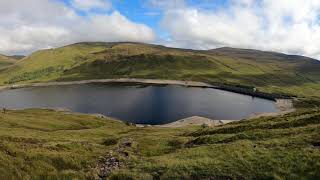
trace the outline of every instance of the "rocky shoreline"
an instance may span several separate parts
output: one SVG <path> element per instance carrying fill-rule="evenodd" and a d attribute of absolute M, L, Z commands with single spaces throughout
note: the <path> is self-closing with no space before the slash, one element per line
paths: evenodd
<path fill-rule="evenodd" d="M 185 81 L 175 80 L 153 79 L 149 79 L 129 78 L 120 78 L 116 79 L 102 79 L 82 80 L 78 81 L 48 82 L 39 83 L 17 84 L 3 86 L 0 86 L 0 91 L 3 90 L 22 88 L 33 87 L 55 86 L 70 85 L 88 84 L 93 83 L 134 83 L 139 84 L 162 85 L 178 85 L 188 87 L 211 88 L 223 90 L 240 94 L 258 97 L 275 101 L 278 99 L 291 99 L 291 97 L 284 95 L 268 93 L 261 92 L 256 90 L 255 88 L 251 88 L 247 87 L 247 88 L 236 86 L 220 84 L 221 85 L 213 85 L 208 83 L 196 81 Z"/>
<path fill-rule="evenodd" d="M 139 128 L 148 127 L 170 128 L 177 128 L 189 126 L 199 126 L 203 125 L 211 127 L 216 126 L 222 125 L 236 121 L 241 121 L 239 120 L 228 120 L 210 119 L 205 117 L 197 116 L 194 116 L 185 118 L 169 123 L 160 125 L 138 124 L 131 124 Z M 293 100 L 291 99 L 277 99 L 275 104 L 279 110 L 279 112 L 266 113 L 262 113 L 252 114 L 248 117 L 241 120 L 246 120 L 264 117 L 281 116 L 295 111 L 296 110 L 293 105 Z M 69 114 L 83 114 L 85 113 L 73 112 L 67 109 L 59 108 L 55 108 L 54 110 L 62 112 Z M 105 116 L 106 115 L 100 114 L 88 114 L 99 118 L 108 118 L 114 120 L 124 122 L 121 120 L 117 119 Z"/>
<path fill-rule="evenodd" d="M 98 79 L 86 80 L 76 81 L 56 82 L 35 83 L 23 84 L 17 84 L 4 86 L 0 86 L 0 90 L 17 89 L 19 88 L 36 87 L 54 86 L 71 85 L 87 84 L 96 83 L 139 83 L 143 84 L 170 85 L 178 85 L 190 87 L 194 87 L 213 88 L 218 88 L 218 86 L 214 86 L 207 83 L 200 82 L 194 81 L 185 81 L 171 80 L 151 79 L 147 79 L 127 78 L 121 78 L 117 79 Z"/>
<path fill-rule="evenodd" d="M 263 97 L 262 93 L 259 94 L 255 92 L 246 93 L 242 93 L 243 90 L 237 92 L 236 88 L 234 89 L 229 89 L 225 87 L 219 86 L 215 86 L 207 83 L 194 81 L 165 80 L 157 79 L 148 79 L 126 78 L 121 78 L 117 79 L 103 79 L 83 80 L 79 81 L 57 82 L 36 83 L 24 84 L 19 84 L 4 86 L 0 86 L 0 91 L 5 90 L 22 88 L 35 87 L 57 86 L 68 85 L 75 85 L 95 83 L 135 83 L 139 84 L 162 85 L 178 85 L 188 87 L 212 88 L 225 90 L 237 93 L 259 97 L 267 99 L 274 100 L 278 109 L 281 111 L 273 113 L 263 113 L 253 114 L 245 119 L 251 119 L 260 117 L 265 116 L 272 116 L 283 115 L 295 111 L 293 104 L 293 100 L 288 98 L 279 98 L 273 97 L 270 93 Z M 215 126 L 224 124 L 239 120 L 214 120 L 203 117 L 195 116 L 193 117 L 185 118 L 174 122 L 162 125 L 156 125 L 153 127 L 182 127 L 192 125 L 200 125 Z M 151 126 L 149 125 L 136 125 L 139 127 Z M 105 117 L 102 115 L 93 115 L 103 118 Z"/>
<path fill-rule="evenodd" d="M 175 121 L 171 123 L 160 125 L 153 125 L 153 127 L 174 128 L 176 128 L 188 126 L 199 126 L 203 125 L 211 127 L 225 124 L 236 121 L 240 121 L 238 120 L 221 120 L 211 119 L 203 117 L 197 116 L 192 116 L 194 117 L 190 117 Z M 293 105 L 293 100 L 289 99 L 276 99 L 276 105 L 279 110 L 279 112 L 269 113 L 259 113 L 250 115 L 249 117 L 244 119 L 245 120 L 253 119 L 262 117 L 281 116 L 295 111 L 296 110 Z M 143 127 L 146 125 L 136 125 L 139 127 Z"/>

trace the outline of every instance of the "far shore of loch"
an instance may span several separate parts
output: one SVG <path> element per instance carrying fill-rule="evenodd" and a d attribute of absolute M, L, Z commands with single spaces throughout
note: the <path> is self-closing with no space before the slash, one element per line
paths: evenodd
<path fill-rule="evenodd" d="M 120 78 L 118 79 L 105 79 L 83 80 L 79 81 L 57 82 L 31 83 L 27 84 L 17 84 L 4 86 L 0 86 L 0 91 L 12 89 L 35 87 L 57 86 L 66 85 L 75 85 L 95 83 L 137 83 L 153 85 L 179 85 L 189 87 L 211 88 L 221 89 L 221 87 L 208 84 L 208 83 L 193 81 L 166 80 L 156 79 L 147 79 L 125 78 Z M 186 118 L 182 119 L 167 124 L 159 125 L 136 124 L 137 127 L 144 127 L 148 126 L 168 128 L 176 128 L 188 126 L 198 126 L 202 125 L 211 126 L 217 126 L 240 120 L 222 120 L 210 119 L 205 117 L 195 116 Z M 293 106 L 293 100 L 289 98 L 273 98 L 277 107 L 279 110 L 279 112 L 269 113 L 259 113 L 250 115 L 249 117 L 243 120 L 253 119 L 256 118 L 268 116 L 279 116 L 287 114 L 295 111 L 295 108 Z M 67 110 L 63 109 L 55 108 L 59 111 L 63 111 L 66 113 L 74 113 L 76 112 L 71 112 Z M 106 116 L 98 114 L 91 114 L 102 118 L 107 118 Z"/>

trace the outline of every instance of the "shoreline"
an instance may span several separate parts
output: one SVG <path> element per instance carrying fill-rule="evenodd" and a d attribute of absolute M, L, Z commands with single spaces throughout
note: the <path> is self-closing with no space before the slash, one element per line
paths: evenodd
<path fill-rule="evenodd" d="M 50 82 L 29 83 L 27 84 L 16 84 L 0 86 L 0 91 L 14 89 L 33 87 L 59 86 L 66 85 L 78 85 L 82 84 L 101 83 L 137 83 L 155 85 L 178 85 L 188 87 L 210 88 L 227 91 L 244 95 L 266 99 L 275 101 L 278 99 L 291 99 L 291 97 L 277 94 L 267 93 L 262 92 L 251 89 L 228 85 L 213 85 L 208 83 L 196 81 L 186 81 L 176 80 L 154 79 L 150 79 L 128 78 L 118 78 L 116 79 L 93 79 L 89 80 L 71 81 L 66 81 L 56 82 L 58 81 Z"/>
<path fill-rule="evenodd" d="M 230 120 L 212 119 L 204 117 L 198 116 L 193 116 L 177 120 L 169 123 L 157 125 L 143 124 L 133 124 L 137 127 L 141 128 L 148 127 L 169 128 L 181 128 L 189 126 L 198 126 L 205 125 L 209 127 L 212 127 L 227 124 L 232 122 L 249 120 L 263 117 L 267 117 L 282 116 L 292 112 L 297 111 L 296 110 L 293 105 L 293 100 L 289 99 L 277 99 L 275 104 L 279 111 L 280 112 L 264 112 L 260 113 L 252 114 L 247 117 L 243 119 L 235 120 Z M 70 114 L 81 114 L 94 116 L 100 118 L 107 118 L 118 121 L 125 122 L 125 121 L 111 117 L 106 116 L 102 114 L 90 114 L 75 112 L 65 109 L 53 108 L 53 110 L 54 110 Z"/>
<path fill-rule="evenodd" d="M 237 121 L 244 121 L 252 119 L 254 119 L 262 117 L 268 117 L 281 116 L 290 113 L 294 112 L 296 110 L 293 106 L 293 101 L 289 99 L 276 99 L 276 105 L 279 110 L 279 112 L 275 112 L 269 113 L 266 112 L 253 114 L 244 119 L 236 120 L 225 120 L 211 119 L 199 116 L 194 116 L 185 118 L 169 123 L 161 125 L 153 125 L 152 127 L 174 128 L 184 127 L 193 125 L 194 126 L 200 126 L 205 124 L 207 126 L 212 127 L 226 124 Z M 144 127 L 144 125 L 138 125 L 138 127 Z"/>
<path fill-rule="evenodd" d="M 247 93 L 237 92 L 233 89 L 229 89 L 224 87 L 216 86 L 207 83 L 195 81 L 185 81 L 173 80 L 151 79 L 125 78 L 121 78 L 117 79 L 97 79 L 76 81 L 56 82 L 33 83 L 27 84 L 17 84 L 5 86 L 0 86 L 0 91 L 23 88 L 36 87 L 58 86 L 69 85 L 75 85 L 97 83 L 137 83 L 155 85 L 178 85 L 188 87 L 210 88 L 217 89 L 232 92 L 240 94 L 245 95 L 267 99 L 275 101 L 275 105 L 277 106 L 278 112 L 269 113 L 265 112 L 253 114 L 243 120 L 247 120 L 261 117 L 266 116 L 275 116 L 287 114 L 295 111 L 295 108 L 293 106 L 293 100 L 288 98 L 280 98 L 272 97 L 269 95 L 266 97 L 261 97 L 261 94 L 255 94 L 255 92 Z M 147 126 L 172 128 L 189 126 L 190 125 L 201 125 L 205 124 L 209 126 L 215 126 L 229 123 L 235 121 L 240 121 L 238 120 L 215 120 L 203 117 L 196 116 L 192 116 L 169 123 L 161 125 L 137 124 L 137 127 L 143 127 Z M 70 113 L 76 113 L 78 112 L 64 111 Z M 88 114 L 90 115 L 97 116 L 97 114 Z M 107 116 L 99 115 L 101 117 L 105 117 Z"/>
<path fill-rule="evenodd" d="M 296 110 L 293 105 L 293 100 L 291 99 L 276 99 L 275 105 L 279 111 L 280 112 L 265 112 L 252 114 L 247 117 L 243 119 L 235 120 L 226 120 L 212 119 L 204 117 L 198 116 L 193 116 L 181 119 L 178 120 L 170 123 L 159 125 L 138 124 L 137 123 L 137 127 L 143 127 L 148 126 L 152 127 L 171 128 L 177 128 L 189 126 L 198 126 L 205 125 L 211 127 L 222 125 L 237 121 L 242 121 L 263 117 L 268 117 L 281 116 L 296 111 Z"/>
<path fill-rule="evenodd" d="M 291 113 L 296 111 L 295 107 L 294 109 L 293 100 L 291 99 L 276 99 L 276 103 L 275 104 L 279 112 L 272 112 L 258 113 L 250 115 L 246 120 L 248 120 L 262 117 L 266 117 L 281 116 L 286 114 Z"/>
<path fill-rule="evenodd" d="M 185 81 L 173 80 L 153 79 L 148 79 L 128 78 L 119 78 L 117 79 L 99 79 L 85 80 L 75 81 L 55 82 L 47 82 L 37 83 L 21 84 L 17 84 L 2 86 L 0 86 L 0 91 L 4 90 L 15 89 L 33 87 L 40 87 L 53 86 L 74 85 L 88 84 L 95 83 L 139 83 L 146 84 L 167 85 L 179 85 L 188 87 L 192 87 L 213 88 L 219 88 L 218 86 L 214 86 L 207 83 L 195 81 Z"/>
<path fill-rule="evenodd" d="M 280 116 L 296 111 L 296 110 L 293 106 L 293 100 L 289 99 L 277 99 L 276 104 L 276 105 L 279 110 L 279 112 L 270 112 L 272 113 L 264 112 L 260 113 L 252 114 L 247 117 L 243 119 L 235 120 L 228 120 L 212 119 L 204 117 L 198 116 L 193 116 L 177 120 L 169 123 L 157 125 L 143 124 L 133 124 L 137 127 L 142 128 L 147 127 L 170 128 L 181 128 L 189 126 L 198 126 L 205 125 L 209 127 L 219 126 L 233 122 L 240 121 L 244 121 L 257 118 L 263 117 L 267 117 Z M 95 117 L 104 119 L 108 119 L 125 123 L 123 120 L 101 114 L 95 113 L 87 113 L 75 112 L 68 109 L 60 108 L 34 108 L 41 110 L 41 109 L 46 110 L 53 110 L 57 112 L 61 112 L 65 114 L 84 115 L 94 116 Z M 12 110 L 26 110 L 24 109 L 9 109 Z"/>

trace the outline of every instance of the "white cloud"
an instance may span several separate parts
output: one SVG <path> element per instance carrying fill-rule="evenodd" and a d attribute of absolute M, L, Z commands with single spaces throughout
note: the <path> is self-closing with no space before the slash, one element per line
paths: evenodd
<path fill-rule="evenodd" d="M 270 50 L 303 55 L 320 58 L 320 0 L 314 0 L 230 0 L 230 5 L 212 10 L 208 8 L 204 9 L 202 5 L 192 6 L 183 0 L 149 0 L 150 7 L 159 7 L 163 13 L 161 25 L 166 32 L 162 37 L 169 34 L 168 39 L 160 39 L 159 41 L 170 46 L 200 49 L 207 49 L 225 46 Z M 81 41 L 128 41 L 153 42 L 155 38 L 153 30 L 148 26 L 131 21 L 116 10 L 112 10 L 111 0 L 71 0 L 71 8 L 57 0 L 30 0 L 26 1 L 16 0 L 0 0 L 0 53 L 11 54 L 29 53 L 42 48 L 55 47 Z M 78 16 L 73 8 L 87 12 L 87 16 Z M 94 9 L 105 9 L 108 14 L 94 13 Z M 202 0 L 208 7 L 215 0 Z M 151 11 L 157 13 L 160 11 Z"/>
<path fill-rule="evenodd" d="M 163 10 L 164 16 L 161 23 L 163 28 L 169 32 L 170 36 L 170 40 L 166 42 L 169 45 L 190 48 L 203 49 L 214 48 L 224 46 L 229 46 L 245 48 L 249 48 L 278 51 L 288 53 L 299 54 L 313 57 L 320 58 L 320 1 L 318 0 L 258 0 L 233 0 L 227 8 L 220 9 L 213 11 L 201 9 L 186 5 L 188 3 L 181 3 L 181 6 L 172 8 L 170 1 L 163 1 L 159 7 Z M 168 2 L 168 6 L 163 5 L 164 2 Z"/>
<path fill-rule="evenodd" d="M 11 54 L 29 53 L 36 50 L 51 47 L 55 47 L 77 42 L 82 41 L 127 41 L 150 42 L 154 40 L 155 36 L 153 30 L 146 25 L 133 22 L 128 19 L 115 10 L 109 14 L 89 14 L 85 17 L 80 16 L 75 13 L 73 9 L 66 6 L 61 2 L 49 0 L 30 0 L 26 1 L 14 0 L 9 0 L 7 1 L 0 1 L 0 53 Z M 91 8 L 97 5 L 90 5 Z"/>
<path fill-rule="evenodd" d="M 130 21 L 125 17 L 116 11 L 108 16 L 102 15 L 94 15 L 81 22 L 81 24 L 78 24 L 74 31 L 76 35 L 73 39 L 80 41 L 124 41 L 145 42 L 149 42 L 153 40 L 155 36 L 152 30 L 148 27 L 142 24 L 134 23 Z"/>
<path fill-rule="evenodd" d="M 72 0 L 71 5 L 72 3 L 72 6 L 78 9 L 87 11 L 91 9 L 110 9 L 112 6 L 111 2 L 110 2 L 106 0 Z"/>

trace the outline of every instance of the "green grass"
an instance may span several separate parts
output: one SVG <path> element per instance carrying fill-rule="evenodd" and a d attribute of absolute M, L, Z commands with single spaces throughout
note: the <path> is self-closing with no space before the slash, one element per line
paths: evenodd
<path fill-rule="evenodd" d="M 261 51 L 225 48 L 207 51 L 199 51 L 176 49 L 152 45 L 132 43 L 80 43 L 59 48 L 39 51 L 13 64 L 0 61 L 0 85 L 22 83 L 109 78 L 142 78 L 192 80 L 214 84 L 247 87 L 257 87 L 259 91 L 299 96 L 295 102 L 296 112 L 284 116 L 274 117 L 264 117 L 256 119 L 236 122 L 212 128 L 204 127 L 165 128 L 148 127 L 139 128 L 127 123 L 85 115 L 35 109 L 12 111 L 0 115 L 0 179 L 72 179 L 98 178 L 99 166 L 103 160 L 111 154 L 121 162 L 120 168 L 111 170 L 110 179 L 320 179 L 320 79 L 319 62 L 308 58 Z M 130 147 L 122 144 L 127 141 L 131 141 Z"/>
<path fill-rule="evenodd" d="M 0 70 L 8 67 L 16 63 L 16 59 L 13 58 L 8 56 L 2 55 L 0 53 Z"/>
<path fill-rule="evenodd" d="M 65 69 L 71 68 L 77 64 L 87 59 L 82 58 L 93 52 L 98 51 L 103 49 L 102 47 L 98 46 L 74 45 L 76 46 L 67 46 L 55 49 L 37 51 L 24 59 L 15 64 L 16 65 L 7 70 L 0 72 L 0 78 L 2 83 L 12 83 L 34 81 L 47 81 L 59 77 Z M 53 71 L 49 74 L 45 74 L 45 76 L 32 76 L 32 74 L 37 74 L 37 72 L 42 72 L 49 68 L 58 69 L 60 71 Z M 29 77 L 31 73 L 31 78 Z"/>
<path fill-rule="evenodd" d="M 112 151 L 114 156 L 119 158 L 124 165 L 120 168 L 112 171 L 111 179 L 129 178 L 134 179 L 151 179 L 155 178 L 168 179 L 207 179 L 211 178 L 222 179 L 318 179 L 320 175 L 320 109 L 300 109 L 296 112 L 280 117 L 268 117 L 232 123 L 222 126 L 210 128 L 193 127 L 177 128 L 162 128 L 150 127 L 140 128 L 110 119 L 104 119 L 87 115 L 68 114 L 51 110 L 39 110 L 35 109 L 15 111 L 9 111 L 5 114 L 0 113 L 0 179 L 23 178 L 84 178 L 97 177 L 97 172 L 94 167 L 99 163 L 99 159 Z M 115 151 L 125 139 L 132 139 L 133 145 L 124 149 L 128 156 L 124 158 Z"/>
<path fill-rule="evenodd" d="M 1 142 L 0 145 L 0 173 L 1 179 L 6 179 L 13 176 L 17 178 L 30 177 L 40 177 L 41 175 L 56 176 L 74 176 L 84 177 L 91 163 L 95 163 L 99 156 L 107 151 L 109 147 L 103 144 L 105 138 L 113 137 L 115 133 L 116 135 L 131 129 L 121 122 L 115 121 L 108 121 L 85 115 L 68 115 L 50 110 L 26 110 L 24 111 L 10 111 L 5 114 L 1 114 L 0 119 L 1 126 L 0 131 Z"/>
<path fill-rule="evenodd" d="M 28 83 L 33 82 L 64 81 L 90 79 L 130 77 L 131 78 L 168 79 L 201 81 L 213 84 L 224 84 L 234 86 L 242 85 L 251 87 L 254 86 L 259 90 L 265 92 L 299 96 L 299 98 L 320 98 L 320 63 L 312 59 L 299 56 L 292 56 L 281 54 L 251 50 L 246 50 L 225 48 L 207 51 L 197 51 L 169 48 L 154 45 L 131 43 L 80 43 L 55 49 L 38 51 L 19 62 L 14 66 L 0 72 L 0 84 Z"/>

